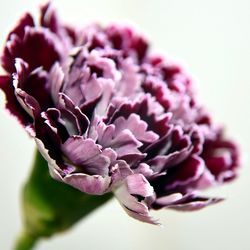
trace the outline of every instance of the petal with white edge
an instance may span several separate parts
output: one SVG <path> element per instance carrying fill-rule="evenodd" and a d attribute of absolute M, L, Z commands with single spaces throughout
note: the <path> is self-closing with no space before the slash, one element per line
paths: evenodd
<path fill-rule="evenodd" d="M 85 193 L 91 194 L 94 195 L 101 195 L 107 192 L 108 191 L 111 180 L 110 176 L 103 177 L 99 175 L 93 175 L 93 176 L 85 174 L 79 173 L 74 173 L 76 174 L 71 174 L 64 177 L 63 181 L 68 184 L 81 191 Z"/>
<path fill-rule="evenodd" d="M 138 220 L 152 224 L 160 224 L 155 219 L 151 217 L 149 213 L 149 209 L 147 205 L 144 201 L 145 198 L 152 196 L 154 192 L 152 187 L 143 175 L 139 174 L 135 174 L 127 177 L 123 184 L 117 188 L 114 192 L 115 195 L 122 206 L 129 216 L 130 216 Z M 137 196 L 141 197 L 139 198 L 135 197 Z"/>

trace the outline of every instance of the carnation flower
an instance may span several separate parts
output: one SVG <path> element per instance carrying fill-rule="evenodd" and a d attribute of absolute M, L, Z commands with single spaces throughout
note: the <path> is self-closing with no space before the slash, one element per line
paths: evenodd
<path fill-rule="evenodd" d="M 238 160 L 238 150 L 235 143 L 225 138 L 223 129 L 213 123 L 210 115 L 198 101 L 194 92 L 192 79 L 181 65 L 163 57 L 149 52 L 149 42 L 133 28 L 115 24 L 104 27 L 97 24 L 93 24 L 80 29 L 68 26 L 60 21 L 51 5 L 47 4 L 41 8 L 40 20 L 37 25 L 29 13 L 25 14 L 8 36 L 2 55 L 2 66 L 6 71 L 5 75 L 0 76 L 0 87 L 6 95 L 6 107 L 20 122 L 37 144 L 39 150 L 48 163 L 50 173 L 53 178 L 76 188 L 85 193 L 96 195 L 102 195 L 108 192 L 113 192 L 126 212 L 132 217 L 145 222 L 156 224 L 159 223 L 148 214 L 150 209 L 168 208 L 186 211 L 196 210 L 218 202 L 223 199 L 200 196 L 199 191 L 233 180 L 237 176 Z"/>

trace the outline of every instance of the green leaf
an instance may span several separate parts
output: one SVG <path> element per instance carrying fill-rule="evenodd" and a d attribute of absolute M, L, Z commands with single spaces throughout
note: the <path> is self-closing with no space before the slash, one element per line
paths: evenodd
<path fill-rule="evenodd" d="M 95 196 L 86 194 L 79 191 L 66 184 L 55 181 L 49 174 L 47 163 L 38 151 L 36 153 L 32 172 L 27 182 L 24 186 L 22 196 L 23 215 L 24 223 L 24 233 L 20 239 L 31 238 L 38 239 L 42 237 L 48 237 L 54 234 L 68 229 L 81 219 L 97 208 L 102 205 L 112 197 L 111 193 L 100 196 Z M 16 249 L 32 249 L 30 248 L 20 248 L 16 247 Z"/>

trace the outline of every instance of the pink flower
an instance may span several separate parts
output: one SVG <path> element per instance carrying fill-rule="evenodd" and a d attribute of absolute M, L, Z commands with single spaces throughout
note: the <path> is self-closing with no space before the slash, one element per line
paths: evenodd
<path fill-rule="evenodd" d="M 206 111 L 198 102 L 193 92 L 192 80 L 180 65 L 150 53 L 148 42 L 132 28 L 115 25 L 104 27 L 95 24 L 79 29 L 65 25 L 60 21 L 51 5 L 47 4 L 41 8 L 40 22 L 36 26 L 31 15 L 26 13 L 10 33 L 7 39 L 2 56 L 2 66 L 6 71 L 6 75 L 0 76 L 0 87 L 6 94 L 6 108 L 17 118 L 37 144 L 39 150 L 48 162 L 49 170 L 53 178 L 70 185 L 88 194 L 101 195 L 107 192 L 113 192 L 127 213 L 131 216 L 144 222 L 159 223 L 149 215 L 149 209 L 170 208 L 178 210 L 196 210 L 221 201 L 221 199 L 200 196 L 197 191 L 233 180 L 237 176 L 238 160 L 238 149 L 232 141 L 224 138 L 223 129 L 215 125 Z"/>

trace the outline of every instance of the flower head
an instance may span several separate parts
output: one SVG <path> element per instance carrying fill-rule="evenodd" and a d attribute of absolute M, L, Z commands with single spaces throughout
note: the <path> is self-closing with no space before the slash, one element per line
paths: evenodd
<path fill-rule="evenodd" d="M 36 25 L 31 15 L 25 14 L 8 36 L 2 56 L 2 66 L 8 74 L 0 77 L 0 87 L 6 94 L 6 108 L 17 118 L 37 144 L 39 150 L 48 162 L 49 170 L 53 178 L 70 185 L 88 194 L 99 195 L 113 191 L 120 203 L 129 215 L 139 220 L 151 223 L 157 223 L 149 214 L 149 209 L 170 208 L 178 210 L 197 210 L 222 199 L 199 196 L 198 191 L 232 180 L 236 177 L 238 165 L 238 150 L 233 142 L 224 138 L 223 129 L 213 124 L 209 113 L 199 104 L 194 93 L 192 79 L 179 64 L 148 52 L 148 40 L 131 28 L 115 24 L 104 27 L 95 24 L 79 29 L 65 25 L 60 21 L 51 5 L 47 4 L 41 8 L 40 22 Z"/>

